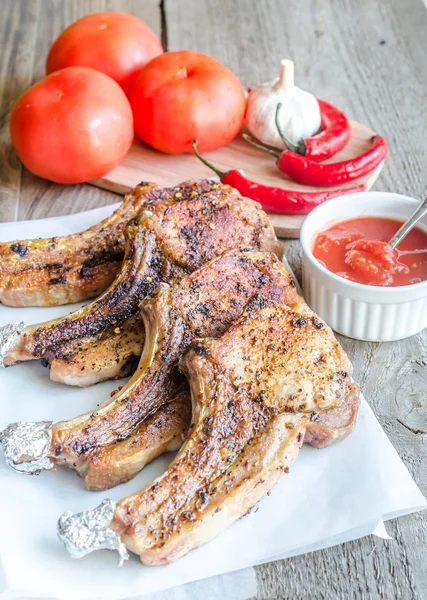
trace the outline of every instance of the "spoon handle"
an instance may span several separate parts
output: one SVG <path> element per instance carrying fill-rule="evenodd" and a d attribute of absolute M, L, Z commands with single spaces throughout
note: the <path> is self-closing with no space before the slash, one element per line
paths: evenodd
<path fill-rule="evenodd" d="M 427 212 L 427 197 L 420 205 L 411 217 L 406 221 L 392 238 L 388 244 L 394 249 L 400 242 L 415 225 Z"/>

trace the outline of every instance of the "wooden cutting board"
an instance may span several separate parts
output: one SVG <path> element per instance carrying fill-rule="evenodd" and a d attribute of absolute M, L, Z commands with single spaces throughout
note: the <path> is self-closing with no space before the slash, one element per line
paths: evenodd
<path fill-rule="evenodd" d="M 191 154 L 168 155 L 158 152 L 139 140 L 135 140 L 129 152 L 121 164 L 103 178 L 91 181 L 93 185 L 121 194 L 126 193 L 141 181 L 154 181 L 164 186 L 173 186 L 188 179 L 212 177 L 214 173 Z M 230 144 L 217 150 L 204 153 L 204 156 L 220 169 L 226 171 L 232 168 L 242 168 L 249 179 L 266 184 L 290 189 L 313 190 L 322 188 L 302 186 L 287 179 L 277 168 L 273 157 L 251 146 L 238 135 Z M 328 162 L 350 159 L 357 156 L 369 148 L 374 133 L 370 128 L 352 120 L 351 124 L 351 136 L 348 145 Z M 279 237 L 290 238 L 298 238 L 304 217 L 274 214 L 269 215 Z M 364 183 L 368 189 L 374 184 L 384 163 L 381 163 L 373 173 L 343 187 L 349 187 Z"/>

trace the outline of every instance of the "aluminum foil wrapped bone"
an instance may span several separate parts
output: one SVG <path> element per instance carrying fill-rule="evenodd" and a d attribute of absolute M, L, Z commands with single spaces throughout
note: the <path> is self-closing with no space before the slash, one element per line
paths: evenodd
<path fill-rule="evenodd" d="M 24 322 L 18 322 L 14 323 L 8 324 L 4 326 L 0 326 L 0 367 L 5 367 L 4 361 L 10 349 L 15 343 L 17 339 L 22 332 L 26 326 Z"/>
<path fill-rule="evenodd" d="M 50 421 L 30 422 L 16 422 L 11 424 L 0 432 L 0 441 L 4 454 L 6 463 L 13 469 L 18 472 L 30 475 L 38 474 L 43 470 L 49 470 L 55 467 L 55 463 L 48 457 L 52 436 L 52 427 L 53 423 Z"/>
<path fill-rule="evenodd" d="M 113 500 L 106 499 L 95 509 L 74 514 L 69 511 L 65 512 L 60 518 L 58 522 L 57 533 L 59 538 L 63 543 L 70 554 L 72 558 L 81 558 L 87 554 L 101 549 L 116 550 L 119 552 L 119 566 L 122 566 L 123 562 L 129 558 L 129 554 L 125 546 L 121 541 L 119 535 L 111 529 L 110 525 L 113 518 L 116 504 Z"/>

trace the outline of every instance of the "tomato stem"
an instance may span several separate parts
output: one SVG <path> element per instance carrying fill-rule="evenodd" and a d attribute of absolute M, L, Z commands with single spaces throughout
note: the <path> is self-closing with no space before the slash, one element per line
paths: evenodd
<path fill-rule="evenodd" d="M 226 173 L 220 170 L 213 165 L 203 157 L 201 155 L 197 149 L 197 140 L 193 140 L 192 145 L 192 147 L 193 151 L 197 158 L 209 168 L 217 174 L 220 179 L 222 179 L 226 174 Z"/>

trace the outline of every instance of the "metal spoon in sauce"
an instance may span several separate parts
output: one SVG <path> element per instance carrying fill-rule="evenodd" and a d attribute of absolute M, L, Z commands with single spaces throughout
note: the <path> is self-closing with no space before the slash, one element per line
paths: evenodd
<path fill-rule="evenodd" d="M 427 197 L 419 206 L 409 219 L 403 224 L 389 242 L 389 244 L 392 248 L 396 248 L 396 247 L 400 242 L 409 232 L 416 224 L 427 212 Z"/>

